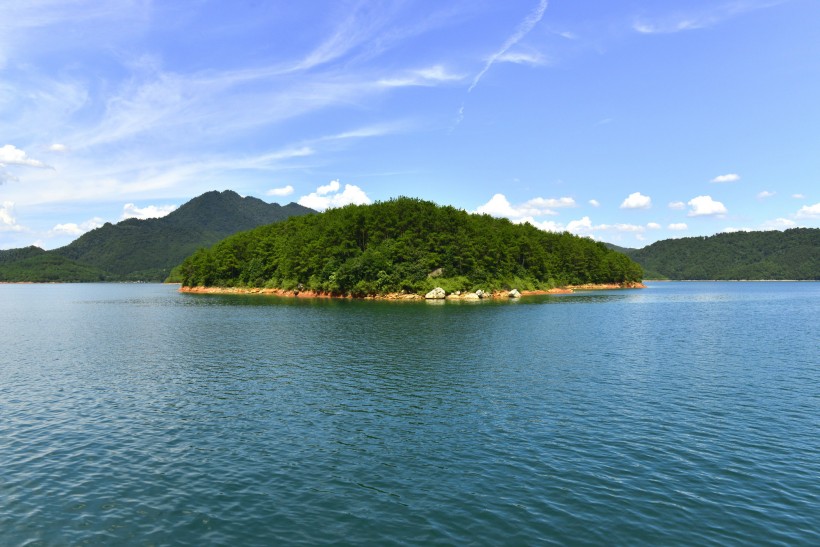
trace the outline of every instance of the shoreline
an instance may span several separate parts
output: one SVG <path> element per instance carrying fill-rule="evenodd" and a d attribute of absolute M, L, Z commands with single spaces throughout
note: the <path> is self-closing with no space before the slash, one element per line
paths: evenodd
<path fill-rule="evenodd" d="M 278 288 L 217 287 L 192 287 L 180 286 L 178 292 L 189 294 L 254 294 L 296 298 L 370 300 L 409 301 L 421 301 L 426 300 L 425 296 L 413 293 L 388 293 L 381 295 L 372 295 L 361 297 L 356 297 L 349 295 L 338 295 L 324 292 L 312 291 L 287 290 Z M 571 294 L 577 291 L 606 290 L 635 289 L 647 288 L 642 282 L 630 282 L 626 283 L 614 283 L 573 285 L 545 290 L 520 290 L 521 297 L 556 294 Z M 509 291 L 496 291 L 481 298 L 482 300 L 508 299 L 512 298 Z M 459 294 L 451 293 L 444 299 L 437 300 L 477 300 L 468 296 L 476 293 L 465 292 Z"/>

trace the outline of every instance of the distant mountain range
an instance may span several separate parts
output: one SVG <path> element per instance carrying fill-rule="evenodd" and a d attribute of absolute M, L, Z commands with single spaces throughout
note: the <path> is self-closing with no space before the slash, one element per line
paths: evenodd
<path fill-rule="evenodd" d="M 168 277 L 172 269 L 198 249 L 210 246 L 235 233 L 283 220 L 291 216 L 315 213 L 312 209 L 293 203 L 284 206 L 268 203 L 253 197 L 242 197 L 232 191 L 211 191 L 189 201 L 165 217 L 153 219 L 128 219 L 115 224 L 108 223 L 83 235 L 69 245 L 49 251 L 34 247 L 0 251 L 0 281 L 65 282 L 110 281 L 163 281 Z"/>
<path fill-rule="evenodd" d="M 820 228 L 796 228 L 783 231 L 767 231 L 723 233 L 708 237 L 692 237 L 659 241 L 640 249 L 630 249 L 607 244 L 611 248 L 627 255 L 644 267 L 645 279 L 700 280 L 820 280 Z"/>

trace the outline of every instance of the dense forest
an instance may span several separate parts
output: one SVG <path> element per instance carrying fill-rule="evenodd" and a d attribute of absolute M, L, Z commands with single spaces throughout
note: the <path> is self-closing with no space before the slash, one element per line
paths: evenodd
<path fill-rule="evenodd" d="M 412 198 L 398 198 L 370 205 L 351 205 L 315 215 L 302 216 L 234 235 L 209 249 L 203 249 L 186 259 L 178 270 L 184 286 L 257 287 L 308 290 L 335 294 L 360 296 L 393 292 L 424 292 L 438 285 L 447 290 L 542 289 L 571 284 L 641 281 L 641 267 L 624 255 L 611 250 L 602 244 L 567 233 L 547 233 L 528 224 L 521 225 L 484 215 L 469 214 L 458 209 Z"/>
<path fill-rule="evenodd" d="M 106 280 L 107 273 L 91 266 L 81 264 L 62 256 L 50 253 L 38 247 L 32 246 L 24 248 L 0 251 L 0 282 L 96 282 Z"/>
<path fill-rule="evenodd" d="M 820 228 L 795 228 L 783 231 L 770 231 L 723 233 L 708 237 L 692 237 L 659 241 L 641 249 L 626 251 L 632 259 L 640 263 L 647 273 L 647 278 L 663 278 L 675 280 L 780 280 L 784 279 L 803 280 L 820 280 Z"/>
<path fill-rule="evenodd" d="M 0 259 L 0 281 L 55 281 L 66 282 L 89 281 L 164 281 L 173 267 L 199 248 L 212 245 L 234 233 L 282 220 L 291 216 L 316 212 L 294 203 L 284 206 L 268 203 L 253 197 L 242 197 L 232 191 L 211 191 L 191 200 L 165 217 L 153 219 L 127 219 L 115 224 L 108 223 L 83 235 L 65 247 L 49 251 L 33 247 L 4 251 L 6 259 Z"/>

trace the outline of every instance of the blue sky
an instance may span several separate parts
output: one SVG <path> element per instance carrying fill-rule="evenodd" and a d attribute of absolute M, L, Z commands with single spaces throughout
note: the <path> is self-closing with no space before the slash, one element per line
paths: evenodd
<path fill-rule="evenodd" d="M 620 2 L 597 0 L 307 1 L 0 0 L 0 247 L 60 247 L 103 222 L 162 215 L 204 191 L 228 189 L 283 204 L 293 200 L 318 209 L 407 195 L 636 248 L 660 239 L 733 231 L 820 225 L 820 3 L 815 0 L 631 0 Z"/>

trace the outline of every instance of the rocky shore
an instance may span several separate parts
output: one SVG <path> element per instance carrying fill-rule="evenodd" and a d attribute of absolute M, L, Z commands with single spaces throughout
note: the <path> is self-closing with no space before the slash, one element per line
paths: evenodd
<path fill-rule="evenodd" d="M 425 295 L 421 295 L 413 293 L 389 293 L 381 295 L 374 295 L 361 298 L 367 300 L 382 300 L 405 301 L 421 300 L 436 301 L 477 301 L 489 299 L 513 299 L 525 296 L 572 293 L 578 290 L 604 290 L 646 288 L 642 283 L 611 283 L 607 284 L 596 284 L 574 285 L 546 290 L 518 291 L 518 290 L 486 292 L 479 290 L 474 292 L 458 291 L 449 294 L 440 287 L 434 289 Z M 354 298 L 350 296 L 342 296 L 329 293 L 305 290 L 292 290 L 260 288 L 226 287 L 189 287 L 181 286 L 178 292 L 196 294 L 259 294 L 298 298 Z"/>

